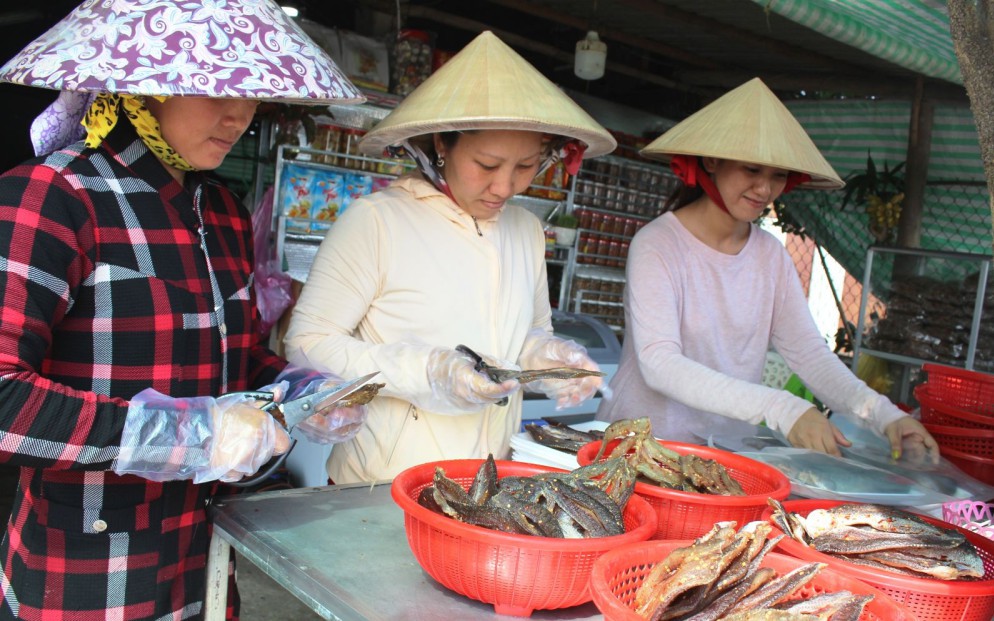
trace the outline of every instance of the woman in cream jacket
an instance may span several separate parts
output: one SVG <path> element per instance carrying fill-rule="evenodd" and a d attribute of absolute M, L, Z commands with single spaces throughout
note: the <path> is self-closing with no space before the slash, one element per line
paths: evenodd
<path fill-rule="evenodd" d="M 544 237 L 540 221 L 529 212 L 506 201 L 529 186 L 540 170 L 560 159 L 574 172 L 582 157 L 608 153 L 616 145 L 612 137 L 554 85 L 488 31 L 478 37 L 423 84 L 362 140 L 364 153 L 404 152 L 417 160 L 418 170 L 398 179 L 386 189 L 355 201 L 333 226 L 322 243 L 293 314 L 285 341 L 289 360 L 350 377 L 378 370 L 385 386 L 370 404 L 367 424 L 352 441 L 337 446 L 328 461 L 328 476 L 336 483 L 389 479 L 410 466 L 441 459 L 508 457 L 510 436 L 520 428 L 522 394 L 516 381 L 495 384 L 473 369 L 473 362 L 453 348 L 462 343 L 499 364 L 535 368 L 568 366 L 598 369 L 579 344 L 553 337 L 544 256 Z M 575 405 L 595 394 L 600 377 L 532 384 L 565 407 Z M 496 404 L 507 396 L 507 406 Z"/>

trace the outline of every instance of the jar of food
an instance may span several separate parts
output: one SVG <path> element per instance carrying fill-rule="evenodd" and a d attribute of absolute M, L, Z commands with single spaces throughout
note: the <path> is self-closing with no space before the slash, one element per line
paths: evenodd
<path fill-rule="evenodd" d="M 393 48 L 391 87 L 391 92 L 398 95 L 407 96 L 431 74 L 433 58 L 430 34 L 425 31 L 409 29 L 404 29 L 399 32 Z"/>

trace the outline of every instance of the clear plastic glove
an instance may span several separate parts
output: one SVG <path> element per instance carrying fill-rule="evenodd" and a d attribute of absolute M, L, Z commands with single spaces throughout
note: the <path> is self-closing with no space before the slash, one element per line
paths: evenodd
<path fill-rule="evenodd" d="M 332 407 L 340 400 L 328 400 L 318 404 L 313 415 L 298 424 L 295 429 L 300 431 L 307 439 L 320 444 L 331 444 L 343 442 L 352 439 L 360 430 L 366 419 L 368 411 L 365 405 L 359 405 L 348 407 Z M 285 377 L 296 378 L 296 384 L 291 384 L 288 393 L 291 399 L 301 398 L 343 383 L 343 379 L 333 374 L 311 372 L 305 377 L 298 375 L 299 368 L 293 368 L 288 374 L 286 369 L 277 379 L 283 382 L 290 382 Z"/>
<path fill-rule="evenodd" d="M 511 380 L 501 383 L 495 383 L 482 373 L 475 370 L 473 361 L 463 354 L 452 349 L 434 348 L 429 355 L 426 370 L 428 381 L 432 391 L 432 409 L 440 412 L 457 413 L 475 412 L 514 393 L 520 386 L 516 380 Z M 503 368 L 508 368 L 507 364 L 500 361 L 487 359 L 486 363 Z"/>
<path fill-rule="evenodd" d="M 216 399 L 209 397 L 173 398 L 147 388 L 131 400 L 123 431 L 119 453 L 113 464 L 114 472 L 121 475 L 131 474 L 155 481 L 164 481 L 192 479 L 195 484 L 213 481 L 233 482 L 254 473 L 273 456 L 288 451 L 290 438 L 277 424 L 270 414 L 257 408 L 254 400 L 244 395 L 230 395 Z"/>
<path fill-rule="evenodd" d="M 599 366 L 589 357 L 585 348 L 574 341 L 558 338 L 540 329 L 533 329 L 526 338 L 519 360 L 522 368 L 536 370 L 559 367 L 568 367 L 599 371 Z M 557 402 L 556 409 L 574 407 L 591 398 L 603 384 L 603 378 L 598 376 L 570 379 L 549 379 L 531 383 L 529 387 L 539 391 Z"/>
<path fill-rule="evenodd" d="M 797 419 L 787 435 L 787 439 L 793 447 L 805 448 L 841 457 L 840 445 L 848 447 L 853 445 L 839 429 L 832 424 L 818 408 L 812 407 L 807 410 Z"/>

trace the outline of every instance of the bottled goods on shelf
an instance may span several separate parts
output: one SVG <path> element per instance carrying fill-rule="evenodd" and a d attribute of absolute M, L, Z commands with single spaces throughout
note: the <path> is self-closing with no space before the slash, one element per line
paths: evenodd
<path fill-rule="evenodd" d="M 616 329 L 624 329 L 624 318 L 623 295 L 625 283 L 623 276 L 607 272 L 590 272 L 575 276 L 573 293 L 574 311 L 597 317 Z"/>

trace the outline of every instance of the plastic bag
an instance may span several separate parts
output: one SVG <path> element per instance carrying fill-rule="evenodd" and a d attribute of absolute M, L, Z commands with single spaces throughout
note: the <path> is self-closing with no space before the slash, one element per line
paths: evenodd
<path fill-rule="evenodd" d="M 260 333 L 265 336 L 293 302 L 291 291 L 292 277 L 282 270 L 279 259 L 275 257 L 275 246 L 271 241 L 274 194 L 273 188 L 269 187 L 264 193 L 252 215 L 254 246 L 254 285 L 256 296 L 256 303 L 260 313 Z"/>
<path fill-rule="evenodd" d="M 994 488 L 972 478 L 964 473 L 948 460 L 940 457 L 939 464 L 933 464 L 909 449 L 896 462 L 891 458 L 889 442 L 850 415 L 835 412 L 830 420 L 853 443 L 853 447 L 841 447 L 842 459 L 804 449 L 792 448 L 782 434 L 764 427 L 757 427 L 754 435 L 738 437 L 714 434 L 708 438 L 708 445 L 738 453 L 776 467 L 791 479 L 792 493 L 800 496 L 896 505 L 910 505 L 918 507 L 968 498 L 984 499 L 994 497 Z"/>

